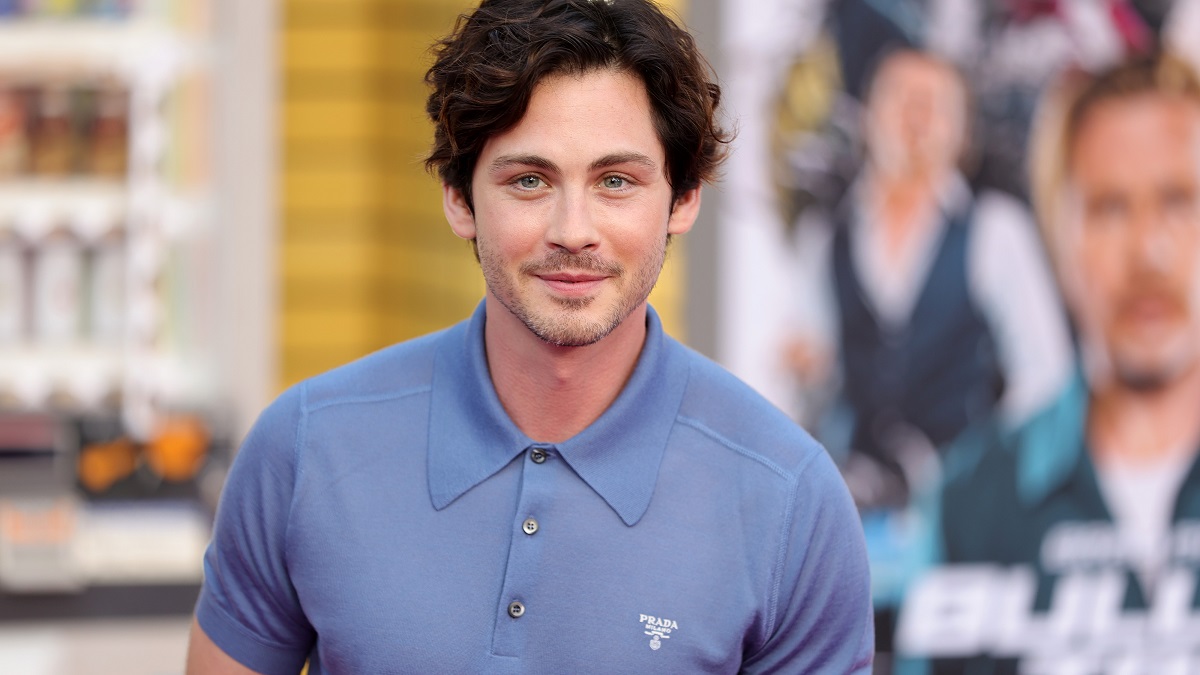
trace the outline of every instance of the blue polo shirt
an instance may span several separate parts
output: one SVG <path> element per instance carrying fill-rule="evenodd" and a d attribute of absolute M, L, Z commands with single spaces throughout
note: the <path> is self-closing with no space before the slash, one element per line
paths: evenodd
<path fill-rule="evenodd" d="M 290 388 L 262 414 L 237 455 L 222 496 L 197 609 L 198 624 L 223 651 L 251 669 L 270 675 L 294 675 L 309 658 L 311 673 L 869 673 L 873 644 L 868 572 L 861 527 L 843 482 L 824 450 L 785 416 L 724 370 L 666 336 L 651 309 L 646 340 L 634 372 L 618 398 L 598 420 L 569 441 L 551 445 L 526 437 L 507 416 L 492 386 L 484 354 L 482 303 L 471 319 L 444 331 L 386 349 Z"/>

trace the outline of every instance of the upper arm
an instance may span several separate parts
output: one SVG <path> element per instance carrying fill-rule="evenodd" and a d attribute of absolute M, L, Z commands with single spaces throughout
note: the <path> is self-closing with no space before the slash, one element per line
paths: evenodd
<path fill-rule="evenodd" d="M 867 554 L 860 520 L 842 478 L 824 451 L 805 468 L 794 496 L 795 500 L 779 570 L 772 631 L 764 644 L 743 663 L 743 673 L 871 673 L 874 647 L 874 625 Z"/>
<path fill-rule="evenodd" d="M 304 612 L 287 566 L 288 528 L 295 485 L 297 449 L 302 445 L 305 419 L 303 385 L 284 394 L 261 415 L 238 452 L 222 493 L 212 539 L 204 558 L 204 581 L 196 610 L 196 621 L 207 642 L 227 656 L 249 668 L 270 675 L 293 675 L 299 672 L 314 643 L 316 635 Z"/>
<path fill-rule="evenodd" d="M 1006 391 L 1000 405 L 1006 424 L 1017 424 L 1052 401 L 1069 379 L 1072 366 L 1072 346 L 1058 288 L 1033 222 L 1027 210 L 1014 199 L 995 194 L 980 196 L 970 252 L 969 283 L 974 297 L 982 309 L 997 340 L 1006 381 Z"/>
<path fill-rule="evenodd" d="M 216 645 L 199 626 L 198 622 L 193 621 L 191 627 L 188 647 L 186 669 L 186 675 L 259 675 L 254 671 L 250 670 L 229 656 Z"/>

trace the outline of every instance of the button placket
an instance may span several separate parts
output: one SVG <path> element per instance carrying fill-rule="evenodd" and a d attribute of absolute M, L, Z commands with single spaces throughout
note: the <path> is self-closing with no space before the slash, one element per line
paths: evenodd
<path fill-rule="evenodd" d="M 569 469 L 564 464 L 546 460 L 554 459 L 556 450 L 553 446 L 531 445 L 524 450 L 528 460 L 523 463 L 523 476 L 515 510 L 512 514 L 509 553 L 496 609 L 492 646 L 493 655 L 501 657 L 520 657 L 530 644 L 530 632 L 545 618 L 537 614 L 528 615 L 529 603 L 536 603 L 539 591 L 539 570 L 543 569 L 542 557 L 549 542 L 542 531 L 542 517 L 553 511 L 555 485 Z"/>

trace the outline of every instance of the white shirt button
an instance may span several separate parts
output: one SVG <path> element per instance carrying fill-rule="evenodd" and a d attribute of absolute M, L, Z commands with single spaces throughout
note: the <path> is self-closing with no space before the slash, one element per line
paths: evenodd
<path fill-rule="evenodd" d="M 525 614 L 525 606 L 520 601 L 513 601 L 508 607 L 508 613 L 513 619 L 519 618 Z"/>
<path fill-rule="evenodd" d="M 539 529 L 539 525 L 535 518 L 530 517 L 523 522 L 522 529 L 525 534 L 532 535 L 536 533 Z"/>

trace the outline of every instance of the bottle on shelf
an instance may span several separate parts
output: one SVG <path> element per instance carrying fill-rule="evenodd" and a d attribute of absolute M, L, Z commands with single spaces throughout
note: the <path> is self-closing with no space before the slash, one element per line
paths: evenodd
<path fill-rule="evenodd" d="M 4 83 L 0 83 L 0 180 L 15 178 L 25 171 L 28 154 L 28 143 L 26 135 L 26 106 L 25 97 L 17 87 Z"/>
<path fill-rule="evenodd" d="M 76 342 L 81 336 L 82 311 L 83 251 L 79 239 L 67 228 L 57 228 L 35 246 L 33 285 L 34 340 L 44 346 L 61 346 Z"/>
<path fill-rule="evenodd" d="M 65 178 L 73 172 L 73 141 L 74 133 L 72 127 L 70 89 L 59 83 L 51 83 L 44 86 L 36 95 L 35 113 L 30 125 L 31 131 L 31 168 L 34 175 L 51 178 Z"/>
<path fill-rule="evenodd" d="M 127 169 L 129 140 L 128 131 L 128 92 L 113 85 L 104 85 L 91 89 L 78 91 L 77 95 L 81 103 L 78 107 L 82 117 L 77 124 L 81 137 L 78 146 L 80 150 L 79 167 L 82 174 L 100 178 L 119 179 L 124 177 Z"/>
<path fill-rule="evenodd" d="M 22 342 L 26 336 L 26 322 L 28 314 L 26 255 L 23 242 L 11 229 L 0 229 L 0 348 L 14 346 Z"/>
<path fill-rule="evenodd" d="M 113 228 L 89 249 L 90 268 L 87 282 L 88 290 L 88 337 L 96 346 L 112 347 L 119 345 L 124 333 L 126 267 L 125 236 L 121 229 Z"/>

